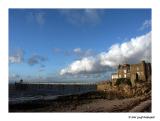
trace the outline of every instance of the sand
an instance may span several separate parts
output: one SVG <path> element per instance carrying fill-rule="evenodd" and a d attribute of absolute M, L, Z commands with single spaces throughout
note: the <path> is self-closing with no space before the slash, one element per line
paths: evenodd
<path fill-rule="evenodd" d="M 96 100 L 90 103 L 77 106 L 76 109 L 71 110 L 67 109 L 62 111 L 75 112 L 146 112 L 150 111 L 151 107 L 151 100 L 149 99 L 146 100 L 144 97 L 138 97 L 136 98 L 132 98 L 120 100 L 110 100 L 102 99 Z"/>

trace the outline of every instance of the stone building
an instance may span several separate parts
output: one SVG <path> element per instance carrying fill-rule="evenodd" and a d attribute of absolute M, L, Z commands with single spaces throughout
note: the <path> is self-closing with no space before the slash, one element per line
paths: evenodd
<path fill-rule="evenodd" d="M 112 76 L 112 84 L 114 85 L 117 79 L 122 78 L 126 78 L 131 80 L 132 85 L 134 85 L 136 80 L 138 80 L 147 81 L 148 79 L 149 77 L 150 79 L 151 73 L 151 63 L 146 63 L 145 61 L 141 61 L 141 63 L 135 64 L 127 64 L 119 65 L 118 68 L 117 73 L 113 73 Z"/>

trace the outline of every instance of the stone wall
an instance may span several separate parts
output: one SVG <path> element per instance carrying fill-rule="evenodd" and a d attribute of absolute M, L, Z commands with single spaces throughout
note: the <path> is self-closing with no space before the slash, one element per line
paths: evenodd
<path fill-rule="evenodd" d="M 132 64 L 128 65 L 130 64 L 119 65 L 118 68 L 117 72 L 118 78 L 125 78 L 130 79 L 133 86 L 135 85 L 135 81 L 137 80 L 141 80 L 145 81 L 148 80 L 148 79 L 151 75 L 151 63 L 145 63 L 145 61 L 141 61 L 141 63 L 136 64 Z M 115 81 L 116 83 L 115 79 L 112 79 L 112 82 L 114 86 Z"/>
<path fill-rule="evenodd" d="M 108 90 L 112 88 L 112 84 L 110 83 L 101 83 L 97 84 L 97 91 L 103 91 Z"/>

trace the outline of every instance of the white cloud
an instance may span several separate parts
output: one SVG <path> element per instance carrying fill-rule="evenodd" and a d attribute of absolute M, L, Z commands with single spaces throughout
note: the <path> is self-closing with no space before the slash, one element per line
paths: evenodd
<path fill-rule="evenodd" d="M 92 71 L 93 70 L 93 66 L 95 63 L 95 62 L 94 58 L 83 58 L 82 60 L 78 60 L 74 62 L 70 65 L 69 66 L 68 68 L 64 69 L 61 70 L 60 74 L 62 75 L 66 73 L 69 73 L 76 74 L 80 72 L 85 72 Z"/>
<path fill-rule="evenodd" d="M 18 64 L 23 62 L 23 58 L 24 54 L 23 50 L 19 49 L 13 54 L 14 55 L 9 56 L 9 62 L 12 63 L 17 63 Z"/>
<path fill-rule="evenodd" d="M 98 56 L 92 57 L 85 57 L 79 60 L 77 60 L 72 63 L 67 67 L 63 69 L 60 71 L 60 75 L 69 74 L 79 74 L 96 73 L 103 72 L 110 68 L 116 67 L 118 64 L 129 63 L 137 63 L 141 60 L 151 61 L 151 32 L 147 33 L 147 34 L 133 38 L 130 39 L 130 41 L 119 44 L 112 45 L 107 52 L 102 52 L 97 55 Z"/>
<path fill-rule="evenodd" d="M 142 26 L 138 29 L 142 31 L 143 30 L 151 27 L 151 20 L 145 20 L 142 25 Z"/>
<path fill-rule="evenodd" d="M 121 44 L 116 44 L 112 46 L 111 47 L 108 52 L 101 53 L 100 55 L 100 59 L 101 65 L 104 65 L 115 66 L 122 63 L 135 63 L 143 59 L 150 61 L 151 57 L 151 33 L 147 33 L 147 34 L 134 38 L 132 38 L 129 42 L 125 42 Z"/>
<path fill-rule="evenodd" d="M 81 53 L 81 48 L 76 48 L 72 51 L 76 53 Z"/>

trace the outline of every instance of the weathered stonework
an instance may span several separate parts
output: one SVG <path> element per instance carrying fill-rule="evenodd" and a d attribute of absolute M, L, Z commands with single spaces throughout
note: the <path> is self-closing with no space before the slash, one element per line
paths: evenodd
<path fill-rule="evenodd" d="M 111 82 L 107 81 L 106 82 L 98 83 L 97 86 L 97 91 L 103 91 L 108 90 L 112 88 Z"/>
<path fill-rule="evenodd" d="M 150 79 L 151 75 L 151 63 L 146 63 L 145 61 L 141 61 L 141 63 L 135 64 L 129 64 L 119 65 L 118 68 L 117 73 L 112 74 L 112 85 L 114 86 L 117 79 L 122 78 L 126 78 L 131 80 L 132 86 L 134 86 L 136 81 L 136 80 L 147 81 L 149 77 Z"/>

